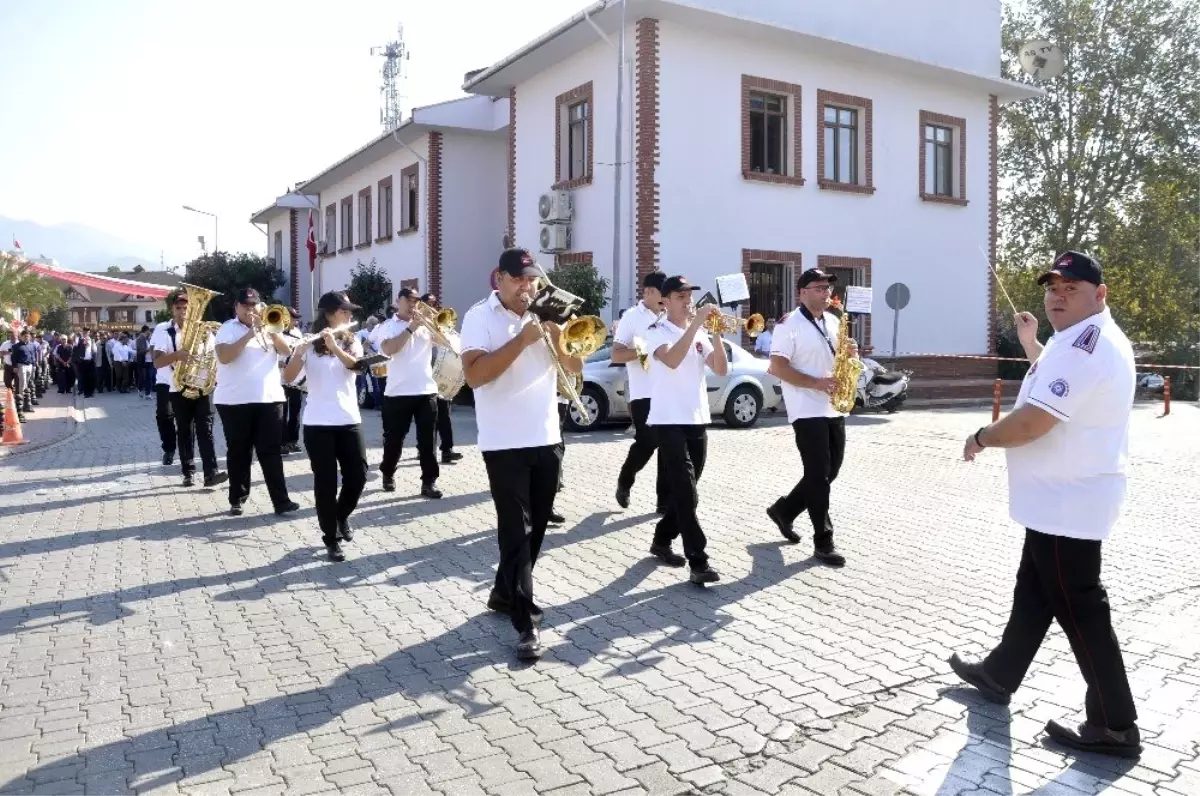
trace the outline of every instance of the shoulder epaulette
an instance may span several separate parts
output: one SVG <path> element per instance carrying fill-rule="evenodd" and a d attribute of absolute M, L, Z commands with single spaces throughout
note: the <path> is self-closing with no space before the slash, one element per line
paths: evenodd
<path fill-rule="evenodd" d="M 1093 353 L 1100 337 L 1100 327 L 1096 325 L 1089 325 L 1081 332 L 1072 344 L 1073 347 L 1080 349 L 1090 354 Z"/>

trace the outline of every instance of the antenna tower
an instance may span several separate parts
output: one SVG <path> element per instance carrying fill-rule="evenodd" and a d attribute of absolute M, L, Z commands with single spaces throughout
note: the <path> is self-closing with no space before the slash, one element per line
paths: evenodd
<path fill-rule="evenodd" d="M 404 28 L 402 22 L 398 27 L 397 39 L 383 46 L 371 47 L 370 54 L 383 56 L 385 61 L 381 71 L 383 80 L 380 89 L 381 98 L 380 121 L 385 132 L 392 131 L 399 127 L 403 120 L 401 104 L 402 95 L 400 89 L 404 79 L 404 64 L 409 58 L 410 54 L 404 41 Z"/>

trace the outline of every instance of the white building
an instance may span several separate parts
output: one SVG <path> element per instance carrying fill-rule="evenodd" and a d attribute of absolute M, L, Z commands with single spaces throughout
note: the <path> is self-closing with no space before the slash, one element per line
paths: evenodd
<path fill-rule="evenodd" d="M 315 295 L 347 287 L 356 264 L 374 262 L 388 273 L 395 291 L 405 286 L 436 294 L 442 304 L 462 312 L 485 295 L 505 235 L 506 135 L 509 113 L 507 98 L 469 97 L 415 109 L 412 117 L 392 133 L 385 134 L 298 186 L 295 191 L 251 217 L 253 223 L 267 224 L 269 248 L 289 278 L 289 296 L 306 321 L 311 318 L 307 241 L 308 208 L 313 207 L 319 253 L 314 274 Z"/>
<path fill-rule="evenodd" d="M 788 0 L 626 0 L 625 112 L 617 115 L 617 43 L 622 3 L 599 2 L 493 66 L 468 76 L 465 91 L 510 100 L 507 225 L 519 245 L 539 250 L 539 198 L 556 188 L 570 191 L 573 202 L 570 247 L 552 256 L 560 260 L 590 260 L 617 285 L 614 312 L 636 299 L 639 275 L 653 268 L 686 275 L 713 293 L 715 276 L 743 271 L 752 289 L 748 310 L 776 317 L 795 306 L 795 278 L 803 267 L 831 268 L 847 283 L 874 287 L 873 315 L 855 322 L 862 343 L 890 352 L 893 320 L 883 297 L 888 284 L 903 281 L 913 295 L 900 320 L 899 350 L 939 353 L 982 353 L 994 346 L 990 271 L 981 251 L 994 252 L 996 237 L 996 130 L 999 106 L 1038 92 L 999 78 L 1001 0 L 928 0 L 803 3 Z M 614 163 L 623 161 L 619 253 L 614 264 Z M 622 124 L 622 156 L 615 157 L 615 125 Z"/>

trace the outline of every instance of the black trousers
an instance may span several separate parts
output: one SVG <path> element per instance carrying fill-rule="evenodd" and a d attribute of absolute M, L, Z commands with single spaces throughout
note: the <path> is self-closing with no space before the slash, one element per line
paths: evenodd
<path fill-rule="evenodd" d="M 704 570 L 708 565 L 706 539 L 697 517 L 698 494 L 696 485 L 702 474 L 706 460 L 707 438 L 706 427 L 702 425 L 665 425 L 655 427 L 660 467 L 664 473 L 667 492 L 666 510 L 655 527 L 653 544 L 669 546 L 676 537 L 682 537 L 683 552 L 693 570 Z"/>
<path fill-rule="evenodd" d="M 367 466 L 366 450 L 359 424 L 338 426 L 304 426 L 304 446 L 309 457 L 314 479 L 314 497 L 318 521 L 324 542 L 329 545 L 336 541 L 339 524 L 347 520 L 356 507 L 366 484 Z M 341 474 L 341 491 L 337 490 L 339 469 Z"/>
<path fill-rule="evenodd" d="M 380 473 L 387 478 L 393 477 L 401 455 L 403 442 L 414 419 L 416 423 L 416 436 L 422 484 L 435 482 L 441 473 L 434 448 L 434 435 L 437 411 L 435 394 L 406 396 L 385 396 L 382 411 L 383 437 L 383 455 L 380 466 Z"/>
<path fill-rule="evenodd" d="M 97 390 L 102 393 L 106 391 L 113 391 L 112 374 L 112 368 L 111 363 L 104 358 L 97 367 Z"/>
<path fill-rule="evenodd" d="M 437 400 L 437 415 L 436 428 L 440 443 L 440 450 L 444 453 L 452 451 L 454 447 L 454 440 L 450 412 L 450 402 L 438 395 Z"/>
<path fill-rule="evenodd" d="M 95 394 L 96 371 L 95 360 L 85 360 L 80 362 L 76 365 L 78 372 L 78 381 L 83 393 L 84 397 L 91 397 Z"/>
<path fill-rule="evenodd" d="M 511 621 L 518 632 L 525 632 L 533 628 L 532 614 L 535 608 L 532 573 L 543 542 L 555 496 L 561 467 L 560 451 L 557 445 L 482 452 L 497 517 L 497 534 L 500 560 L 493 589 L 509 600 Z"/>
<path fill-rule="evenodd" d="M 64 366 L 60 364 L 56 371 L 59 393 L 70 393 L 74 385 L 75 379 L 74 369 L 69 366 Z"/>
<path fill-rule="evenodd" d="M 14 389 L 16 384 L 16 372 L 14 366 L 7 364 L 3 364 L 4 382 L 4 386 L 10 390 Z"/>
<path fill-rule="evenodd" d="M 301 390 L 293 387 L 284 386 L 285 400 L 283 407 L 284 426 L 283 433 L 283 443 L 298 443 L 300 439 L 300 422 L 301 410 L 304 394 Z"/>
<path fill-rule="evenodd" d="M 281 450 L 281 419 L 279 405 L 275 403 L 249 403 L 251 404 L 218 405 L 217 409 L 221 419 L 227 444 L 226 458 L 229 477 L 229 504 L 240 506 L 250 495 L 251 464 L 252 455 L 256 455 L 274 508 L 278 510 L 290 502 L 284 475 Z"/>
<path fill-rule="evenodd" d="M 155 388 L 156 396 L 156 421 L 162 449 L 165 454 L 173 454 L 177 448 L 178 433 L 175 425 L 173 405 L 170 396 L 170 389 L 168 384 L 156 384 Z"/>
<path fill-rule="evenodd" d="M 647 424 L 650 407 L 650 398 L 632 400 L 629 405 L 635 429 L 635 439 L 628 452 L 618 478 L 618 487 L 625 490 L 631 490 L 634 485 L 637 475 L 646 465 L 654 454 L 658 446 L 655 429 Z M 666 508 L 668 493 L 662 465 L 661 454 L 658 459 L 656 488 L 657 500 L 656 506 Z"/>
<path fill-rule="evenodd" d="M 802 460 L 803 476 L 788 495 L 780 498 L 773 506 L 785 522 L 790 523 L 807 509 L 814 531 L 814 546 L 822 551 L 833 545 L 833 526 L 829 513 L 831 484 L 836 478 L 844 461 L 845 441 L 845 420 L 841 417 L 798 418 L 793 424 L 796 445 Z"/>
<path fill-rule="evenodd" d="M 1000 685 L 1011 691 L 1017 691 L 1052 622 L 1056 620 L 1066 635 L 1087 686 L 1085 701 L 1087 721 L 1121 731 L 1134 724 L 1137 716 L 1118 641 L 1112 627 L 1110 607 L 1105 589 L 1100 582 L 1102 542 L 1054 536 L 1027 528 L 1016 584 L 1011 614 L 1000 643 L 984 661 L 984 668 Z"/>
<path fill-rule="evenodd" d="M 561 492 L 564 487 L 563 472 L 564 468 L 560 465 L 565 456 L 565 436 L 562 434 L 565 427 L 565 422 L 569 407 L 569 405 L 560 401 L 557 406 L 559 420 L 560 436 L 560 441 L 557 446 L 559 453 L 560 464 L 558 481 L 557 486 L 557 491 Z"/>
<path fill-rule="evenodd" d="M 213 435 L 213 423 L 214 419 L 211 396 L 201 396 L 195 399 L 186 398 L 180 393 L 170 393 L 170 404 L 174 417 L 181 468 L 184 475 L 189 475 L 195 473 L 194 454 L 194 446 L 199 448 L 204 476 L 209 477 L 217 472 L 217 463 Z"/>

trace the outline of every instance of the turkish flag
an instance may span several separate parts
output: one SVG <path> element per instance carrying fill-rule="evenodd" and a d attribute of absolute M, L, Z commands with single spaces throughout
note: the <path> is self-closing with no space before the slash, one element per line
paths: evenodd
<path fill-rule="evenodd" d="M 310 209 L 308 217 L 308 234 L 306 246 L 307 246 L 309 257 L 310 273 L 315 270 L 317 247 L 313 215 Z"/>
<path fill-rule="evenodd" d="M 22 249 L 21 245 L 14 235 L 13 242 L 14 246 L 14 250 L 20 250 Z"/>

